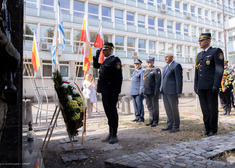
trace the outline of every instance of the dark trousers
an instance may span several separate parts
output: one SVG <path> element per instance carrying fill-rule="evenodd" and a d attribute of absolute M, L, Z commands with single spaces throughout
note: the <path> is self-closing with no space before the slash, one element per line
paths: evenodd
<path fill-rule="evenodd" d="M 139 95 L 132 95 L 133 104 L 135 113 L 135 119 L 137 119 L 141 121 L 144 121 L 144 111 L 143 100 L 143 96 Z"/>
<path fill-rule="evenodd" d="M 180 125 L 180 121 L 178 105 L 178 98 L 177 94 L 163 94 L 163 98 L 164 106 L 166 111 L 167 117 L 167 128 L 172 128 L 179 129 Z"/>
<path fill-rule="evenodd" d="M 230 89 L 226 89 L 225 92 L 221 92 L 219 93 L 220 99 L 221 104 L 224 110 L 228 110 L 231 109 L 231 90 Z"/>
<path fill-rule="evenodd" d="M 200 104 L 202 111 L 203 115 L 203 119 L 206 131 L 209 132 L 217 133 L 218 129 L 218 93 L 213 93 L 212 90 L 199 90 L 198 93 Z"/>
<path fill-rule="evenodd" d="M 117 132 L 118 124 L 118 118 L 117 107 L 116 107 L 118 100 L 118 94 L 103 94 L 102 92 L 102 101 L 105 113 L 108 119 L 108 122 L 110 134 L 116 136 Z"/>
<path fill-rule="evenodd" d="M 158 124 L 159 120 L 159 95 L 146 95 L 146 102 L 149 112 L 149 123 L 156 124 Z"/>

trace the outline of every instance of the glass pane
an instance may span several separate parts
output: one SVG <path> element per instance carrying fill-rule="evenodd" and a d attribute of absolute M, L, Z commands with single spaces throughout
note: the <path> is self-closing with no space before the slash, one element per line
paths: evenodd
<path fill-rule="evenodd" d="M 89 18 L 98 19 L 98 5 L 92 4 L 88 4 L 88 14 L 89 12 L 88 16 Z"/>
<path fill-rule="evenodd" d="M 133 38 L 127 38 L 127 46 L 130 47 L 135 47 L 135 39 Z"/>
<path fill-rule="evenodd" d="M 63 77 L 68 77 L 69 71 L 69 66 L 66 66 L 60 65 L 60 72 Z"/>
<path fill-rule="evenodd" d="M 115 45 L 125 46 L 124 45 L 124 37 L 120 36 L 116 36 L 115 39 Z"/>
<path fill-rule="evenodd" d="M 159 31 L 163 31 L 164 29 L 163 22 L 164 24 L 163 19 L 158 19 L 158 29 Z"/>
<path fill-rule="evenodd" d="M 38 25 L 34 24 L 25 23 L 25 35 L 28 35 L 33 36 L 35 31 L 36 35 L 37 33 L 37 26 Z"/>
<path fill-rule="evenodd" d="M 68 0 L 60 0 L 61 9 L 62 8 L 70 9 L 70 1 Z"/>
<path fill-rule="evenodd" d="M 104 38 L 104 42 L 112 42 L 112 35 L 108 34 L 103 34 Z"/>
<path fill-rule="evenodd" d="M 52 65 L 43 65 L 43 76 L 47 77 L 51 77 L 52 75 Z"/>
<path fill-rule="evenodd" d="M 53 10 L 54 8 L 54 0 L 41 0 L 41 9 L 49 10 Z"/>
<path fill-rule="evenodd" d="M 151 50 L 155 50 L 155 42 L 153 41 L 149 41 L 149 49 Z"/>
<path fill-rule="evenodd" d="M 54 31 L 54 27 L 46 26 L 41 26 L 40 29 L 41 38 L 51 38 L 51 40 L 47 40 L 45 41 L 52 42 Z"/>
<path fill-rule="evenodd" d="M 115 13 L 115 18 L 116 22 L 123 23 L 123 11 L 121 10 L 117 10 L 116 8 Z"/>
<path fill-rule="evenodd" d="M 168 52 L 169 52 L 173 53 L 174 49 L 173 50 L 174 45 L 172 44 L 168 44 Z"/>
<path fill-rule="evenodd" d="M 84 77 L 84 74 L 82 64 L 84 63 L 80 63 L 81 66 L 77 66 L 76 69 L 76 76 L 79 77 Z M 79 64 L 79 63 L 78 62 L 78 64 Z M 79 67 L 79 68 L 78 69 L 78 67 Z M 79 70 L 79 71 L 78 72 L 78 70 Z M 78 75 L 77 76 L 77 74 L 78 74 Z"/>

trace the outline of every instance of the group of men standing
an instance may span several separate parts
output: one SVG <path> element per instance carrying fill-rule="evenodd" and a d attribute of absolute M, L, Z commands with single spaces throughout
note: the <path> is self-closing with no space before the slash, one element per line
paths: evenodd
<path fill-rule="evenodd" d="M 163 67 L 163 74 L 160 69 L 154 66 L 154 58 L 147 58 L 147 69 L 143 70 L 141 66 L 142 62 L 141 60 L 137 59 L 134 60 L 135 70 L 132 75 L 131 90 L 131 94 L 133 102 L 135 113 L 135 117 L 134 122 L 144 122 L 143 97 L 147 98 L 146 99 L 146 103 L 148 108 L 149 114 L 149 121 L 146 126 L 156 127 L 159 122 L 159 98 L 162 93 L 165 108 L 167 115 L 167 123 L 166 128 L 163 128 L 162 131 L 166 131 L 168 130 L 172 133 L 179 132 L 180 123 L 178 105 L 178 98 L 181 97 L 183 84 L 182 69 L 181 65 L 173 60 L 173 54 L 169 53 L 166 53 L 164 58 L 167 65 Z"/>
<path fill-rule="evenodd" d="M 182 66 L 178 62 L 174 61 L 174 55 L 170 53 L 166 53 L 164 57 L 166 64 L 161 71 L 160 69 L 154 66 L 154 58 L 149 57 L 147 60 L 147 69 L 143 70 L 141 66 L 142 61 L 138 59 L 134 59 L 135 70 L 132 75 L 131 92 L 135 113 L 135 117 L 134 122 L 144 122 L 144 112 L 143 99 L 146 98 L 146 103 L 149 113 L 149 121 L 145 126 L 157 127 L 159 120 L 159 99 L 162 94 L 165 109 L 167 116 L 167 120 L 166 127 L 161 130 L 173 133 L 180 131 L 180 120 L 178 104 L 182 93 L 183 83 Z M 219 48 L 213 48 L 210 46 L 211 40 L 211 33 L 201 33 L 199 40 L 199 46 L 203 49 L 195 58 L 195 71 L 194 90 L 196 94 L 198 94 L 203 115 L 203 119 L 205 127 L 205 131 L 200 135 L 214 136 L 218 130 L 218 95 L 224 70 L 224 58 L 222 50 Z M 121 60 L 113 55 L 113 44 L 106 42 L 102 48 L 104 55 L 106 58 L 102 64 L 98 62 L 101 49 L 97 51 L 96 55 L 93 59 L 93 64 L 94 68 L 99 68 L 99 75 L 97 91 L 102 94 L 102 101 L 106 115 L 108 119 L 109 133 L 106 138 L 101 141 L 113 144 L 118 142 L 117 136 L 118 122 L 118 115 L 116 105 L 118 100 L 118 96 L 121 91 L 122 79 L 123 81 L 122 72 L 122 67 Z"/>

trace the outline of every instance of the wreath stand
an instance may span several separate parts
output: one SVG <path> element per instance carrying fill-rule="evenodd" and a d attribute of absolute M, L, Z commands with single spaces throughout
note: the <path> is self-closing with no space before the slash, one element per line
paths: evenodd
<path fill-rule="evenodd" d="M 63 108 L 61 106 L 57 105 L 56 107 L 53 115 L 49 126 L 45 137 L 43 143 L 42 148 L 41 146 L 41 151 L 43 151 L 42 158 L 44 158 L 47 148 L 48 145 L 53 132 L 55 126 L 57 122 L 58 117 L 60 112 L 62 112 L 62 115 L 65 114 L 61 111 L 63 111 Z M 70 141 L 74 154 L 75 152 L 75 151 L 73 143 L 72 138 L 68 131 L 67 131 Z M 45 144 L 46 142 L 46 146 Z"/>

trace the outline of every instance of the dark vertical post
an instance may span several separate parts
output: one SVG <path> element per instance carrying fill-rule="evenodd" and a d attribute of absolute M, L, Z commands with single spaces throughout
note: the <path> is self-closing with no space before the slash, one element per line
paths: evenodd
<path fill-rule="evenodd" d="M 6 165 L 14 167 L 22 167 L 22 82 L 22 75 L 23 41 L 23 9 L 24 11 L 23 4 L 23 0 L 7 0 L 7 8 L 11 18 L 11 25 L 12 29 L 11 36 L 11 41 L 14 46 L 20 54 L 20 63 L 18 68 L 16 72 L 13 77 L 14 84 L 17 89 L 17 103 L 14 105 L 8 105 L 6 124 L 3 131 L 2 139 L 0 147 L 0 167 Z M 0 6 L 2 6 L 2 0 L 0 0 Z"/>

